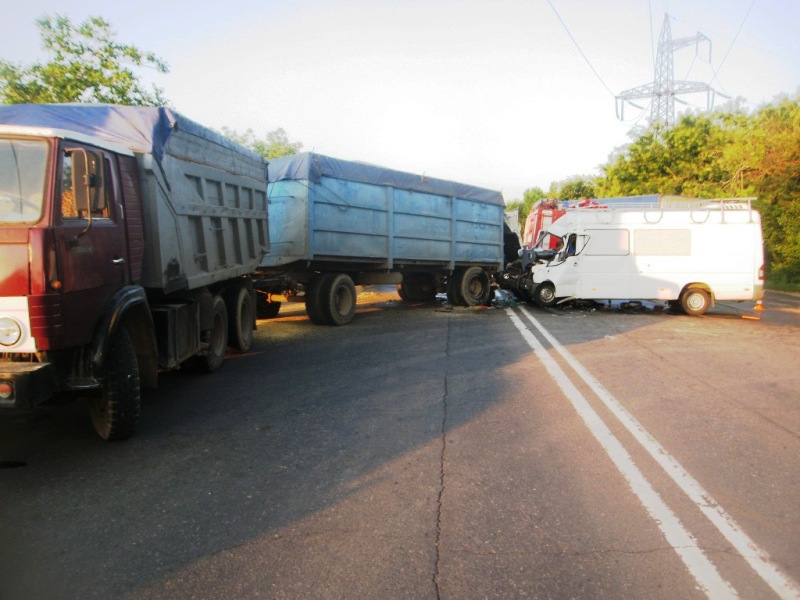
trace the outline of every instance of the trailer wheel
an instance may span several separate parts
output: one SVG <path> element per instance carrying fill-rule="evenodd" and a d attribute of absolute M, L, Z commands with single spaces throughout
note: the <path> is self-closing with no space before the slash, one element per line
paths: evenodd
<path fill-rule="evenodd" d="M 455 271 L 448 277 L 446 289 L 446 295 L 449 303 L 453 306 L 461 306 L 465 304 L 465 299 L 461 296 L 460 287 L 460 271 Z"/>
<path fill-rule="evenodd" d="M 349 275 L 341 273 L 328 276 L 323 280 L 320 292 L 323 312 L 327 323 L 338 326 L 350 323 L 355 315 L 357 300 L 355 285 Z"/>
<path fill-rule="evenodd" d="M 686 314 L 692 316 L 699 316 L 706 313 L 710 305 L 710 296 L 706 290 L 699 288 L 689 288 L 682 293 L 680 299 L 681 307 Z"/>
<path fill-rule="evenodd" d="M 427 302 L 433 300 L 436 295 L 436 281 L 430 274 L 419 274 L 415 276 L 410 274 L 403 282 L 397 285 L 397 289 L 398 293 L 403 300 L 410 302 Z"/>
<path fill-rule="evenodd" d="M 475 266 L 467 268 L 456 278 L 459 294 L 466 306 L 478 306 L 485 305 L 489 297 L 491 290 L 491 286 L 489 278 L 486 272 L 482 268 Z"/>
<path fill-rule="evenodd" d="M 244 353 L 249 351 L 254 337 L 253 331 L 255 318 L 252 296 L 250 290 L 243 286 L 239 286 L 228 294 L 226 306 L 228 315 L 228 344 Z"/>
<path fill-rule="evenodd" d="M 256 315 L 258 319 L 272 319 L 278 316 L 281 306 L 281 302 L 269 301 L 266 294 L 259 293 L 256 302 Z"/>
<path fill-rule="evenodd" d="M 101 391 L 90 399 L 90 415 L 95 430 L 102 439 L 109 440 L 120 440 L 130 438 L 135 431 L 140 411 L 140 389 L 139 372 L 134 345 L 126 328 L 122 326 L 113 334 L 108 343 L 105 371 L 105 381 Z"/>
<path fill-rule="evenodd" d="M 555 286 L 549 282 L 544 282 L 536 287 L 533 294 L 533 301 L 543 307 L 552 307 L 556 302 L 556 295 Z"/>
<path fill-rule="evenodd" d="M 212 329 L 202 332 L 201 337 L 208 345 L 204 353 L 192 357 L 186 362 L 189 367 L 203 373 L 211 373 L 217 371 L 223 363 L 228 343 L 228 316 L 225 302 L 218 294 L 213 297 Z"/>
<path fill-rule="evenodd" d="M 318 274 L 311 279 L 305 291 L 305 305 L 306 311 L 310 319 L 314 324 L 323 325 L 328 323 L 323 307 L 322 296 L 321 296 L 324 280 L 328 279 L 334 275 L 327 273 L 325 274 Z"/>

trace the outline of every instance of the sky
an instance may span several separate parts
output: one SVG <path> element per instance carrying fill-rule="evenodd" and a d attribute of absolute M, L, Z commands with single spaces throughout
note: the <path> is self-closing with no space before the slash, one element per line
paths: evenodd
<path fill-rule="evenodd" d="M 93 15 L 111 22 L 117 41 L 153 52 L 167 63 L 171 72 L 162 75 L 150 68 L 137 71 L 143 82 L 161 87 L 174 110 L 213 129 L 252 130 L 259 138 L 280 127 L 305 150 L 502 191 L 507 202 L 520 199 L 531 186 L 547 191 L 552 183 L 576 176 L 594 176 L 631 138 L 632 128 L 648 124 L 649 100 L 637 100 L 620 111 L 619 93 L 652 82 L 657 44 L 666 14 L 674 41 L 704 35 L 711 41 L 687 45 L 673 53 L 675 81 L 698 81 L 715 88 L 714 105 L 719 108 L 728 98 L 741 98 L 745 108 L 756 109 L 786 95 L 797 98 L 800 87 L 800 0 L 227 0 L 137 0 L 131 3 L 102 0 L 27 0 L 4 7 L 1 59 L 24 66 L 47 60 L 35 22 L 42 15 L 66 15 L 76 24 Z M 680 95 L 676 111 L 707 109 L 708 94 Z"/>

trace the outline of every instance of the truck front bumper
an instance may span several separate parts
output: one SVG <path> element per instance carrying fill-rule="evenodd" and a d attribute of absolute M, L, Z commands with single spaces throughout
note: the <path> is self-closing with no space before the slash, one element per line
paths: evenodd
<path fill-rule="evenodd" d="M 44 402 L 53 396 L 56 386 L 55 369 L 51 363 L 11 362 L 0 362 L 0 409 L 31 409 Z"/>

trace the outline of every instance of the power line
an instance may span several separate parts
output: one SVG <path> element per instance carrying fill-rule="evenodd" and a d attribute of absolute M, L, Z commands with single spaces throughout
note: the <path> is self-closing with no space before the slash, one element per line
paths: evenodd
<path fill-rule="evenodd" d="M 730 45 L 719 66 L 714 73 L 714 74 L 709 83 L 709 84 L 713 83 L 726 60 L 736 42 L 741 31 L 744 25 L 747 20 L 756 0 L 753 0 L 749 8 Z"/>
<path fill-rule="evenodd" d="M 604 86 L 611 96 L 616 97 L 614 93 L 604 81 L 589 60 L 572 34 L 564 21 L 550 0 L 547 0 L 548 4 L 562 25 L 566 32 L 581 55 L 589 67 L 603 86 Z"/>

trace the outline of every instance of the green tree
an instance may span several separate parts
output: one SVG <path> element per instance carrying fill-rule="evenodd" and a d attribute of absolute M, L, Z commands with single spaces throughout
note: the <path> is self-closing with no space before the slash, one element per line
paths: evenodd
<path fill-rule="evenodd" d="M 506 210 L 511 210 L 518 209 L 519 221 L 522 227 L 533 205 L 538 201 L 546 197 L 545 193 L 539 187 L 533 187 L 525 190 L 522 200 L 516 200 L 506 205 Z"/>
<path fill-rule="evenodd" d="M 272 159 L 295 154 L 301 150 L 303 145 L 301 142 L 290 142 L 284 128 L 278 128 L 267 133 L 264 139 L 258 139 L 252 129 L 248 129 L 242 134 L 234 130 L 227 127 L 223 127 L 221 133 L 230 139 L 260 154 L 268 159 Z"/>
<path fill-rule="evenodd" d="M 162 89 L 155 86 L 149 91 L 144 88 L 131 68 L 150 67 L 163 74 L 169 71 L 165 62 L 152 53 L 143 51 L 132 45 L 118 43 L 110 24 L 100 17 L 90 17 L 78 26 L 73 25 L 69 18 L 58 15 L 54 17 L 45 16 L 37 20 L 44 48 L 50 56 L 49 62 L 24 67 L 0 59 L 0 102 L 7 104 L 33 103 L 90 102 L 142 105 L 167 105 Z"/>
<path fill-rule="evenodd" d="M 595 184 L 594 178 L 590 176 L 578 175 L 559 182 L 552 182 L 548 195 L 552 198 L 556 198 L 560 200 L 569 200 L 591 198 L 596 198 Z"/>

